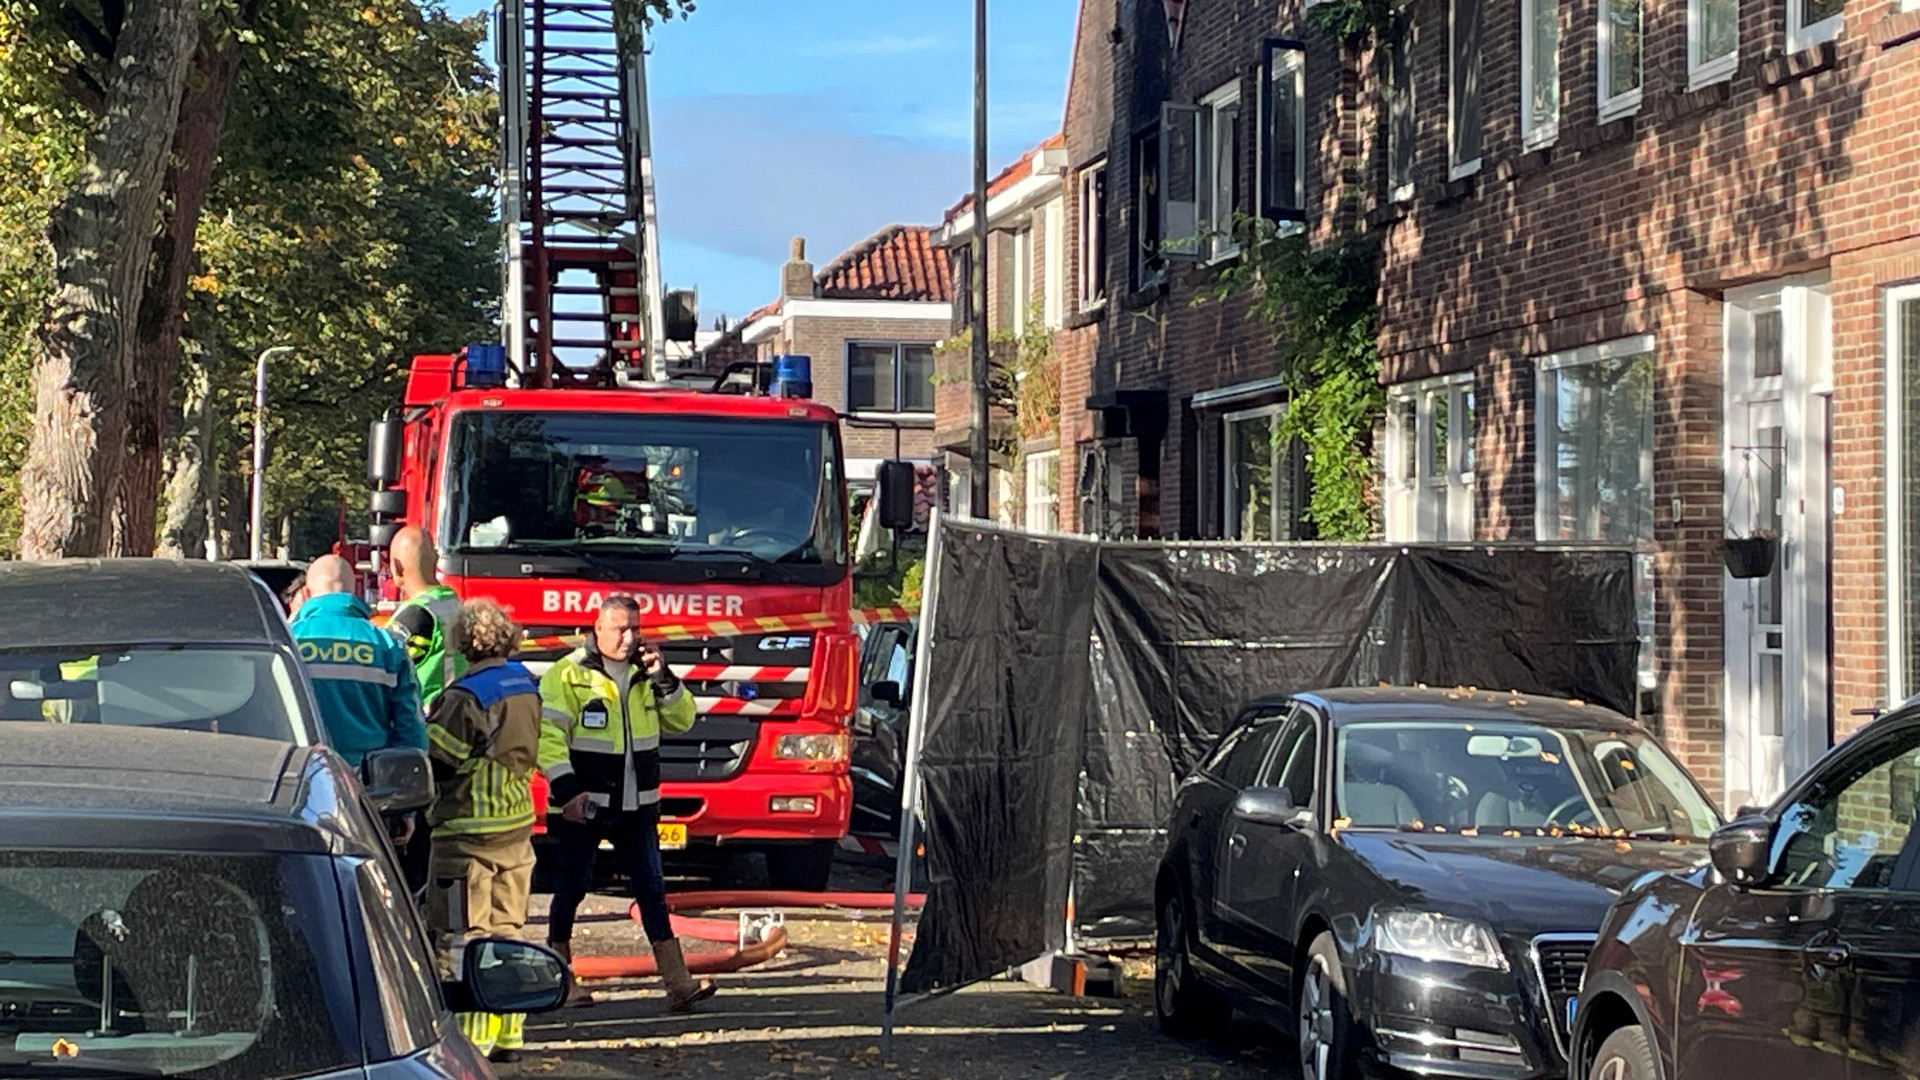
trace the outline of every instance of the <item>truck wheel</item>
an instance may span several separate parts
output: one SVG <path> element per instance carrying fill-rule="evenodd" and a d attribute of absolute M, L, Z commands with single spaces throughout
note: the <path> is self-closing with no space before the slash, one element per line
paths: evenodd
<path fill-rule="evenodd" d="M 769 881 L 772 888 L 781 891 L 821 892 L 827 888 L 837 847 L 833 840 L 770 847 L 766 852 Z"/>

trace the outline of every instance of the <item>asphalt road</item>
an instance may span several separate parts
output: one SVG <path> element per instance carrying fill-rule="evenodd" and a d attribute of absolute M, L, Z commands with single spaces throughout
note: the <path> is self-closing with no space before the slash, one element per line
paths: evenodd
<path fill-rule="evenodd" d="M 765 966 L 718 978 L 722 991 L 693 1016 L 668 1015 L 657 981 L 592 983 L 596 1004 L 530 1018 L 527 1053 L 521 1062 L 497 1067 L 501 1077 L 602 1078 L 645 1074 L 665 1080 L 757 1080 L 765 1078 L 968 1080 L 1102 1080 L 1112 1077 L 1166 1080 L 1235 1080 L 1296 1075 L 1292 1045 L 1269 1030 L 1243 1021 L 1220 1043 L 1174 1041 L 1159 1033 L 1152 1018 L 1150 969 L 1144 961 L 1129 962 L 1130 993 L 1125 999 L 1077 999 L 1012 981 L 989 982 L 910 1008 L 897 1031 L 891 1061 L 882 1054 L 880 1040 L 887 937 L 886 913 L 785 912 L 790 947 Z M 593 897 L 574 943 L 579 954 L 644 953 L 647 946 L 618 898 Z M 848 868 L 836 875 L 835 888 L 884 888 L 872 869 Z M 543 922 L 545 897 L 535 897 L 535 922 Z M 535 924 L 527 935 L 538 940 L 543 930 Z"/>

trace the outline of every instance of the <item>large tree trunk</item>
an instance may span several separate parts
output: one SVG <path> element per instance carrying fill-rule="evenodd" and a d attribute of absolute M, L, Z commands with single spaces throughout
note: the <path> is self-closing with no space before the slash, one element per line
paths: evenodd
<path fill-rule="evenodd" d="M 185 389 L 182 418 L 193 429 L 179 438 L 167 464 L 165 515 L 158 553 L 164 557 L 196 559 L 203 558 L 206 540 L 214 536 L 215 522 L 210 520 L 214 489 L 213 426 L 210 357 L 189 365 L 190 375 Z"/>
<path fill-rule="evenodd" d="M 114 507 L 111 554 L 140 556 L 153 554 L 172 387 L 180 361 L 188 281 L 194 264 L 196 228 L 208 191 L 240 56 L 237 36 L 227 35 L 224 46 L 210 29 L 203 28 L 184 92 L 164 183 L 165 200 L 140 309 L 127 394 L 127 457 Z"/>
<path fill-rule="evenodd" d="M 109 509 L 116 493 L 126 444 L 126 391 L 136 317 L 146 277 L 163 172 L 198 27 L 197 0 L 134 0 L 126 16 L 107 85 L 104 112 L 86 141 L 87 160 L 74 188 L 53 212 L 48 237 L 55 254 L 55 285 L 36 333 L 34 374 L 35 424 L 21 475 L 23 517 L 20 553 L 28 559 L 100 555 L 108 542 Z"/>

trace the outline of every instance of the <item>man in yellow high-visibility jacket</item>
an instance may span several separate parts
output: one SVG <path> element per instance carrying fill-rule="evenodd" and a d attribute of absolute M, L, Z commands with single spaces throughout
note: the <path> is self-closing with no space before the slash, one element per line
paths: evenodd
<path fill-rule="evenodd" d="M 595 857 L 602 838 L 611 841 L 626 873 L 674 1012 L 685 1012 L 715 992 L 712 982 L 692 979 L 670 923 L 658 839 L 660 787 L 659 742 L 663 731 L 677 733 L 691 729 L 696 717 L 694 701 L 657 652 L 639 641 L 640 609 L 630 596 L 608 597 L 587 644 L 551 667 L 540 681 L 544 720 L 538 762 L 550 785 L 550 834 L 557 846 L 558 875 L 549 918 L 549 945 L 570 962 L 574 917 L 591 884 Z M 582 990 L 574 1003 L 591 1000 Z"/>

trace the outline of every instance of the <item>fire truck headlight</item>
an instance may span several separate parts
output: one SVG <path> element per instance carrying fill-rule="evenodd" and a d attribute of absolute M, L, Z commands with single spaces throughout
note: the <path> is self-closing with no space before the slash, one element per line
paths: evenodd
<path fill-rule="evenodd" d="M 792 734 L 779 736 L 775 745 L 775 757 L 784 760 L 823 762 L 836 762 L 846 760 L 849 755 L 849 736 L 843 733 L 830 734 Z"/>

